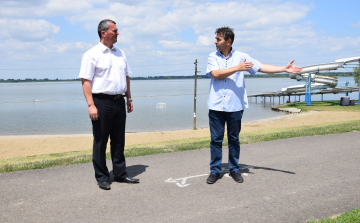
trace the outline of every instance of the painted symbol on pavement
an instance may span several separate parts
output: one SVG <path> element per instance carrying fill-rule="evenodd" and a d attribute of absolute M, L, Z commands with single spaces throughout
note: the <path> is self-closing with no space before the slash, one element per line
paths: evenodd
<path fill-rule="evenodd" d="M 209 175 L 207 174 L 201 174 L 203 175 L 199 175 L 186 177 L 175 179 L 169 178 L 164 182 L 169 183 L 174 183 L 179 187 L 185 187 L 190 185 L 190 183 L 186 183 L 188 179 L 200 177 Z M 232 177 L 229 174 L 229 169 L 225 168 L 222 168 L 222 171 L 227 173 L 224 174 L 225 177 Z M 255 167 L 251 166 L 243 166 L 243 167 L 239 169 L 241 169 L 245 170 L 248 169 L 252 169 Z M 242 173 L 242 175 L 247 176 L 249 175 L 246 173 Z"/>
<path fill-rule="evenodd" d="M 170 178 L 165 181 L 165 182 L 170 183 L 174 183 L 178 186 L 181 187 L 185 187 L 190 185 L 190 183 L 186 183 L 188 179 L 199 177 L 206 176 L 209 174 L 201 174 L 203 175 L 199 175 L 186 177 L 175 179 Z"/>

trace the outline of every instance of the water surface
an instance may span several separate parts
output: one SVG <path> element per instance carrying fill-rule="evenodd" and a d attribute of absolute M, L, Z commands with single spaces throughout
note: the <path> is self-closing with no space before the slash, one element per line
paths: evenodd
<path fill-rule="evenodd" d="M 0 109 L 1 113 L 0 120 L 0 135 L 33 135 L 56 134 L 91 134 L 92 128 L 82 90 L 80 82 L 59 82 L 45 83 L 34 82 L 30 83 L 0 83 Z M 134 111 L 127 116 L 126 132 L 142 132 L 187 129 L 193 128 L 194 105 L 194 80 L 188 79 L 184 80 L 131 80 L 131 88 L 134 106 Z M 288 78 L 255 78 L 246 80 L 247 95 L 256 94 L 268 91 L 276 91 L 282 88 L 300 83 Z M 199 79 L 197 93 L 197 119 L 199 128 L 208 127 L 208 115 L 207 102 L 210 79 Z M 269 99 L 264 104 L 259 97 L 257 104 L 254 100 L 249 104 L 250 108 L 244 111 L 243 122 L 251 121 L 285 115 L 285 113 L 271 111 Z M 346 81 L 350 81 L 350 86 L 354 86 L 353 76 L 348 78 L 339 78 L 338 88 L 345 86 Z M 344 94 L 324 95 L 324 100 L 339 100 Z M 159 102 L 167 104 L 165 109 L 156 108 Z M 352 99 L 358 99 L 358 92 L 350 94 Z M 321 100 L 321 96 L 313 96 L 311 100 Z M 277 97 L 274 104 L 279 104 Z"/>

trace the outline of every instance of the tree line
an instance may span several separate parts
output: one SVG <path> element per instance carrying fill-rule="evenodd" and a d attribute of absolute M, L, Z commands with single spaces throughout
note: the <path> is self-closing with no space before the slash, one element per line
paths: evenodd
<path fill-rule="evenodd" d="M 26 78 L 24 79 L 0 79 L 0 83 L 7 83 L 30 82 L 45 82 L 68 81 L 79 81 L 81 80 L 77 78 L 73 79 L 57 79 L 59 78 L 54 79 L 42 78 L 44 79 L 30 78 Z M 159 76 L 137 77 L 130 77 L 131 80 L 159 80 L 182 79 L 194 79 L 195 74 L 191 76 Z M 321 72 L 320 75 L 330 76 L 337 77 L 347 77 L 354 76 L 355 81 L 358 85 L 359 75 L 359 68 L 355 68 L 353 72 Z M 253 76 L 245 74 L 245 78 L 286 78 L 290 76 L 286 73 L 282 73 L 278 74 L 258 74 Z M 198 80 L 199 79 L 208 79 L 211 78 L 205 75 L 197 75 Z"/>

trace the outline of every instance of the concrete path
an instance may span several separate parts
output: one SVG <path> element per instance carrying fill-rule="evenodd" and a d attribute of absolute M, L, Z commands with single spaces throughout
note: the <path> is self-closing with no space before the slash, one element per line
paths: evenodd
<path fill-rule="evenodd" d="M 128 175 L 140 178 L 141 183 L 134 185 L 123 184 L 114 182 L 110 191 L 100 190 L 96 184 L 91 163 L 44 169 L 0 174 L 0 222 L 283 222 L 305 222 L 310 219 L 327 217 L 360 207 L 360 131 L 342 134 L 305 137 L 242 145 L 240 161 L 245 182 L 241 184 L 235 182 L 226 174 L 216 183 L 212 185 L 205 184 L 209 170 L 209 149 L 205 149 L 131 158 L 127 158 Z M 225 173 L 227 166 L 227 148 L 224 148 L 223 168 Z"/>

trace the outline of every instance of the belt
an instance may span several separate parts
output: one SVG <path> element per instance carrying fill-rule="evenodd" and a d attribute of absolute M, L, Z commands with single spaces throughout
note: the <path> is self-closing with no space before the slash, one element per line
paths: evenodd
<path fill-rule="evenodd" d="M 121 94 L 112 95 L 99 93 L 100 94 L 93 94 L 93 97 L 103 98 L 112 99 L 120 99 L 125 97 L 125 95 Z"/>

